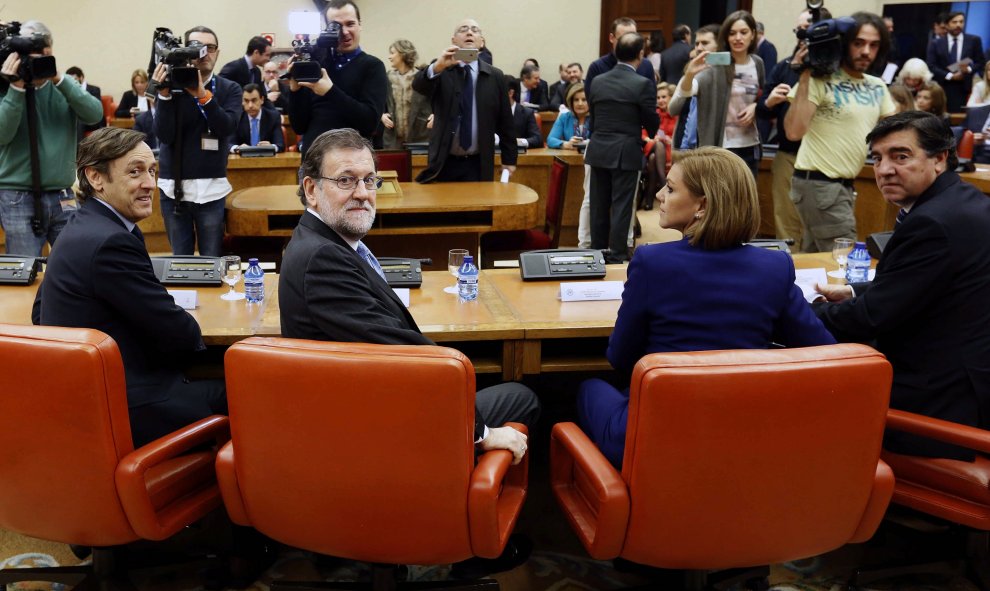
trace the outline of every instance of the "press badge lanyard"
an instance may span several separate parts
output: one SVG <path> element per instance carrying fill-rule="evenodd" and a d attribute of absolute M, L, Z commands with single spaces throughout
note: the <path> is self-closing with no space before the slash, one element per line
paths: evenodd
<path fill-rule="evenodd" d="M 195 103 L 201 113 L 203 117 L 207 122 L 208 131 L 210 131 L 209 126 L 208 118 L 203 105 L 199 103 L 198 99 L 194 97 Z M 214 96 L 215 100 L 216 77 L 214 76 L 211 78 L 209 90 Z"/>

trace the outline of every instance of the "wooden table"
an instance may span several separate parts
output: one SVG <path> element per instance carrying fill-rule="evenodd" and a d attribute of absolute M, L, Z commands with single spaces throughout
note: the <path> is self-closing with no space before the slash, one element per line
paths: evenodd
<path fill-rule="evenodd" d="M 375 223 L 365 241 L 378 256 L 399 256 L 432 258 L 434 268 L 446 268 L 447 251 L 453 248 L 467 248 L 477 255 L 481 235 L 487 231 L 528 229 L 537 226 L 537 194 L 521 184 L 484 182 L 480 183 L 437 183 L 433 184 L 401 183 L 402 195 L 378 195 Z M 227 234 L 237 236 L 289 237 L 303 212 L 296 185 L 247 188 L 233 193 L 227 199 Z"/>
<path fill-rule="evenodd" d="M 255 187 L 298 184 L 298 172 L 301 162 L 301 156 L 299 152 L 285 152 L 269 157 L 259 157 L 245 158 L 235 154 L 229 156 L 227 177 L 232 186 L 233 191 Z"/>

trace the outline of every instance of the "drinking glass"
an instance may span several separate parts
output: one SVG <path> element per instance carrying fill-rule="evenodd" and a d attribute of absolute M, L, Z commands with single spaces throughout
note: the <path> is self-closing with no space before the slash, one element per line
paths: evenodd
<path fill-rule="evenodd" d="M 235 286 L 241 280 L 241 260 L 239 256 L 223 256 L 223 275 L 222 279 L 231 289 L 220 297 L 224 300 L 233 301 L 244 299 L 245 295 L 234 290 Z"/>
<path fill-rule="evenodd" d="M 455 284 L 452 286 L 444 288 L 444 292 L 452 294 L 458 294 L 458 289 L 456 280 L 458 276 L 459 268 L 463 265 L 464 259 L 469 253 L 467 249 L 451 249 L 448 254 L 448 270 L 455 279 Z"/>
<path fill-rule="evenodd" d="M 851 251 L 854 245 L 854 240 L 847 238 L 839 238 L 835 240 L 832 252 L 832 258 L 840 265 L 839 274 L 841 277 L 845 277 L 845 269 L 848 255 Z"/>

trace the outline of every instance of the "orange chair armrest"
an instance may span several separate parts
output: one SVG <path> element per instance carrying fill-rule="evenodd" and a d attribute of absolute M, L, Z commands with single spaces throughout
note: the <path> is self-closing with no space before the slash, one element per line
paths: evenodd
<path fill-rule="evenodd" d="M 979 428 L 894 409 L 888 409 L 886 426 L 891 429 L 901 431 L 974 450 L 984 454 L 990 454 L 990 432 Z"/>
<path fill-rule="evenodd" d="M 527 493 L 529 453 L 525 454 L 521 462 L 513 467 L 511 451 L 503 450 L 492 450 L 479 457 L 470 481 L 468 503 L 469 525 L 473 555 L 485 558 L 496 558 L 501 554 L 513 530 Z M 508 423 L 504 426 L 510 426 L 525 434 L 528 430 L 523 424 Z"/>
<path fill-rule="evenodd" d="M 551 486 L 558 503 L 590 556 L 602 560 L 615 558 L 621 553 L 626 533 L 630 510 L 630 501 L 627 487 L 620 474 L 608 461 L 595 445 L 575 423 L 558 423 L 553 428 L 551 436 Z"/>
<path fill-rule="evenodd" d="M 859 525 L 849 541 L 855 543 L 868 541 L 874 535 L 884 516 L 891 499 L 895 483 L 895 478 L 892 470 L 883 460 L 878 460 L 875 482 Z"/>
<path fill-rule="evenodd" d="M 251 525 L 243 500 L 236 475 L 233 443 L 229 442 L 219 450 L 216 459 L 216 465 L 217 479 L 224 505 L 231 520 L 237 524 L 247 526 Z"/>
<path fill-rule="evenodd" d="M 115 474 L 115 480 L 121 505 L 135 532 L 144 539 L 161 540 L 170 537 L 187 525 L 199 519 L 220 505 L 220 495 L 215 483 L 161 509 L 156 510 L 150 497 L 145 477 L 148 470 L 165 461 L 178 457 L 196 447 L 213 444 L 221 444 L 229 440 L 229 422 L 227 416 L 215 415 L 203 419 L 149 443 L 125 456 L 118 464 Z"/>

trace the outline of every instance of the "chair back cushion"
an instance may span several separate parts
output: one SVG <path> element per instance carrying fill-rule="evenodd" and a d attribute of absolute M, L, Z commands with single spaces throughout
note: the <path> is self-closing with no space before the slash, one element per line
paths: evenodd
<path fill-rule="evenodd" d="M 384 563 L 439 564 L 472 556 L 467 517 L 468 485 L 474 463 L 473 443 L 475 378 L 472 363 L 458 351 L 434 346 L 393 346 L 254 337 L 235 344 L 226 353 L 225 366 L 235 471 L 244 508 L 252 525 L 265 534 L 293 546 L 340 557 Z"/>
<path fill-rule="evenodd" d="M 124 371 L 117 344 L 104 333 L 89 329 L 0 324 L 0 356 L 6 369 L 0 376 L 0 487 L 0 528 L 35 537 L 60 542 L 94 546 L 118 545 L 137 539 L 121 508 L 113 475 L 120 459 L 133 450 L 128 417 Z"/>
<path fill-rule="evenodd" d="M 563 210 L 563 203 L 566 190 L 569 166 L 561 157 L 554 157 L 551 167 L 550 179 L 548 186 L 544 232 L 552 238 L 550 248 L 557 248 L 559 244 Z"/>
<path fill-rule="evenodd" d="M 406 149 L 399 150 L 378 150 L 375 152 L 378 162 L 378 170 L 393 170 L 397 172 L 397 180 L 400 182 L 412 182 L 412 166 L 411 151 Z"/>
<path fill-rule="evenodd" d="M 726 568 L 776 563 L 819 554 L 847 543 L 861 522 L 875 482 L 891 382 L 891 367 L 881 354 L 863 345 L 848 344 L 792 349 L 695 352 L 647 355 L 634 367 L 622 477 L 630 488 L 631 512 L 622 556 L 632 561 L 672 568 Z"/>

